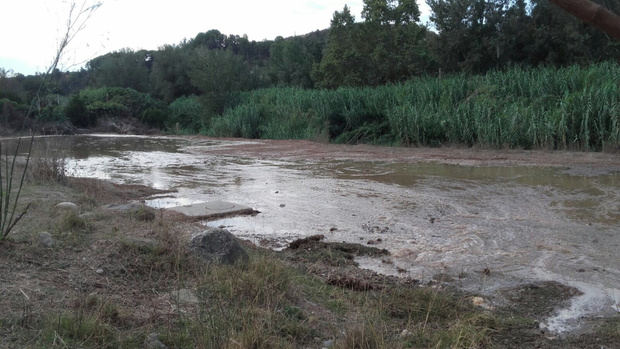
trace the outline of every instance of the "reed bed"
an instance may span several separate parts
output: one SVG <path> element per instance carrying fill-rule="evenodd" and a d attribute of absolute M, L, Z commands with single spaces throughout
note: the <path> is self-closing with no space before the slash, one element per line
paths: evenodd
<path fill-rule="evenodd" d="M 534 148 L 597 151 L 607 149 L 617 149 L 620 143 L 620 65 L 612 61 L 583 67 L 575 66 L 560 68 L 516 68 L 474 76 L 462 74 L 442 78 L 420 77 L 404 83 L 362 88 L 341 88 L 334 90 L 307 90 L 296 88 L 269 88 L 244 93 L 237 105 L 212 118 L 204 132 L 210 135 L 252 138 L 329 140 L 344 143 L 370 143 L 431 146 L 458 144 L 505 148 Z"/>

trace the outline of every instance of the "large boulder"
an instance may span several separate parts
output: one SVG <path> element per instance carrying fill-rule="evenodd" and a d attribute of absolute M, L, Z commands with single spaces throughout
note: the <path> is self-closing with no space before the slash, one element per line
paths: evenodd
<path fill-rule="evenodd" d="M 78 212 L 79 214 L 79 207 L 77 204 L 70 202 L 63 202 L 59 203 L 55 206 L 57 210 L 64 211 L 73 212 L 77 214 Z"/>
<path fill-rule="evenodd" d="M 203 259 L 209 262 L 220 263 L 225 264 L 246 263 L 249 258 L 247 253 L 241 246 L 237 238 L 232 234 L 226 230 L 218 228 L 210 228 L 193 237 L 190 243 L 190 249 Z"/>

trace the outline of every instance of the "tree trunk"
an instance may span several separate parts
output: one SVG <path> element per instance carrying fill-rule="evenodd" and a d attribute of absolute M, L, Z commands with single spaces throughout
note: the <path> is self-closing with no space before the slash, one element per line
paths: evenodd
<path fill-rule="evenodd" d="M 584 21 L 592 24 L 599 28 L 617 40 L 620 40 L 620 17 L 602 6 L 589 0 L 549 0 L 566 11 Z"/>

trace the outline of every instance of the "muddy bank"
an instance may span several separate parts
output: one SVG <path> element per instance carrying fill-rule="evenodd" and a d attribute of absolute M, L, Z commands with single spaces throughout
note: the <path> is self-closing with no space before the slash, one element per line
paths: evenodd
<path fill-rule="evenodd" d="M 620 159 L 614 154 L 531 151 L 507 151 L 449 148 L 397 148 L 331 145 L 300 141 L 224 140 L 195 137 L 76 137 L 56 140 L 56 148 L 70 149 L 66 152 L 68 168 L 73 175 L 108 179 L 116 183 L 139 184 L 177 192 L 148 197 L 146 203 L 157 208 L 217 200 L 233 201 L 262 212 L 258 216 L 230 218 L 202 223 L 215 227 L 224 226 L 239 237 L 279 250 L 298 238 L 322 233 L 330 243 L 356 243 L 390 251 L 390 257 L 354 256 L 355 262 L 363 267 L 383 274 L 430 282 L 438 275 L 451 280 L 456 288 L 491 299 L 495 307 L 502 303 L 494 298 L 505 290 L 526 285 L 552 281 L 579 290 L 568 302 L 540 322 L 557 332 L 569 333 L 582 325 L 584 317 L 615 316 L 620 299 L 620 266 L 616 257 L 620 242 L 617 237 L 620 217 Z"/>
<path fill-rule="evenodd" d="M 398 257 L 382 245 L 393 231 L 376 224 L 363 225 L 367 234 L 381 234 L 382 242 L 375 238 L 356 242 L 325 241 L 343 228 L 335 228 L 324 237 L 311 236 L 286 243 L 281 252 L 257 248 L 249 242 L 243 244 L 251 256 L 249 265 L 242 267 L 223 267 L 198 264 L 187 252 L 186 245 L 192 235 L 203 230 L 203 224 L 178 220 L 161 212 L 150 214 L 123 209 L 136 200 L 171 194 L 136 184 L 126 185 L 93 179 L 69 179 L 64 183 L 28 183 L 21 200 L 34 203 L 28 216 L 8 242 L 0 243 L 0 307 L 5 311 L 0 322 L 0 346 L 17 347 L 79 346 L 84 347 L 142 347 L 151 334 L 170 347 L 198 347 L 213 340 L 225 340 L 210 346 L 219 347 L 227 343 L 242 343 L 247 337 L 271 347 L 318 347 L 331 342 L 337 348 L 345 348 L 347 341 L 365 338 L 376 346 L 388 348 L 454 346 L 466 343 L 471 347 L 534 347 L 554 348 L 611 347 L 620 340 L 619 319 L 593 319 L 586 333 L 560 337 L 541 330 L 539 323 L 577 294 L 574 289 L 555 283 L 530 283 L 500 292 L 506 303 L 497 302 L 478 292 L 464 292 L 457 283 L 459 276 L 434 274 L 433 280 L 423 281 L 405 276 L 411 271 L 403 270 L 402 275 L 390 276 L 357 267 L 359 258 L 373 258 L 389 266 Z M 72 201 L 79 207 L 74 215 L 62 215 L 55 206 L 61 201 Z M 54 240 L 52 247 L 43 244 L 38 234 L 46 229 Z M 499 271 L 491 267 L 481 270 L 480 277 L 492 276 Z"/>
<path fill-rule="evenodd" d="M 579 175 L 592 176 L 620 172 L 620 156 L 617 152 L 613 153 L 527 150 L 504 149 L 500 150 L 471 147 L 439 147 L 435 148 L 421 147 L 393 147 L 362 145 L 340 145 L 298 140 L 258 140 L 230 139 L 212 139 L 220 141 L 227 140 L 231 142 L 210 152 L 214 154 L 223 155 L 232 155 L 251 158 L 288 160 L 290 161 L 319 160 L 385 161 L 402 163 L 433 162 L 456 165 L 469 166 L 536 166 L 565 168 L 567 172 Z"/>

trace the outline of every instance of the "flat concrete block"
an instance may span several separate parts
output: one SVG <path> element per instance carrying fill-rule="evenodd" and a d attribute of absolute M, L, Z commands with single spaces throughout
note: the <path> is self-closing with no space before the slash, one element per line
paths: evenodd
<path fill-rule="evenodd" d="M 210 202 L 188 205 L 169 208 L 167 210 L 173 211 L 195 219 L 211 219 L 234 216 L 241 215 L 251 215 L 259 212 L 247 206 L 237 204 L 224 201 L 213 201 Z"/>

